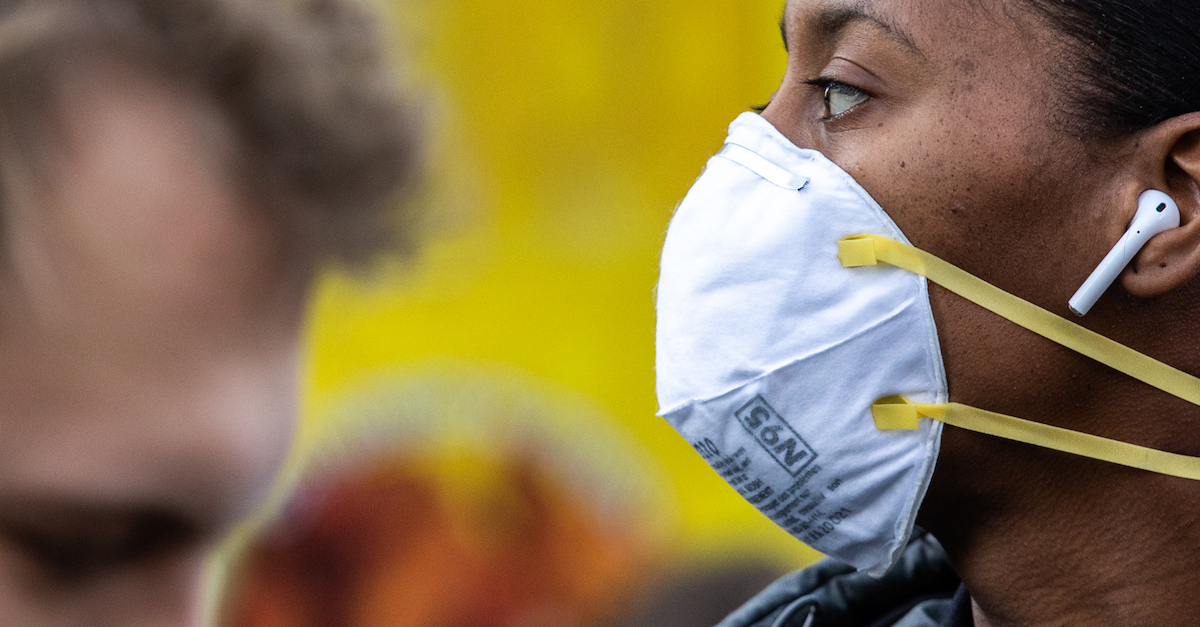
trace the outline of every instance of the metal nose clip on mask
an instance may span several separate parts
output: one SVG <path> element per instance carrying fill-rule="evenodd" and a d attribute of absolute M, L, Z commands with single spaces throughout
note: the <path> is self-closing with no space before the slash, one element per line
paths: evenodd
<path fill-rule="evenodd" d="M 1177 204 L 1166 194 L 1157 190 L 1147 190 L 1139 196 L 1138 208 L 1130 227 L 1070 300 L 1069 309 L 1078 316 L 1084 316 L 1151 237 L 1166 230 L 1179 227 L 1181 219 Z"/>

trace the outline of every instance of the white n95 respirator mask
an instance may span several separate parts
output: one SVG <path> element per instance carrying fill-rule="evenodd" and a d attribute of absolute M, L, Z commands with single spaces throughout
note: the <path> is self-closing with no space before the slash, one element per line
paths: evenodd
<path fill-rule="evenodd" d="M 658 293 L 657 386 L 661 414 L 746 498 L 779 525 L 813 548 L 857 567 L 889 566 L 907 539 L 934 468 L 942 425 L 928 420 L 917 431 L 885 432 L 875 429 L 870 406 L 879 398 L 901 395 L 928 403 L 945 403 L 947 384 L 924 278 L 898 268 L 878 267 L 862 273 L 842 267 L 838 259 L 838 241 L 862 233 L 877 233 L 906 242 L 894 222 L 850 176 L 818 152 L 796 148 L 762 117 L 748 112 L 733 122 L 725 147 L 710 161 L 672 219 L 663 251 Z"/>
<path fill-rule="evenodd" d="M 761 116 L 745 112 L 732 123 L 725 146 L 710 161 L 672 218 L 664 246 L 657 295 L 657 392 L 661 414 L 743 497 L 798 539 L 824 554 L 879 575 L 892 565 L 908 539 L 935 466 L 943 423 L 1095 458 L 1199 480 L 1200 461 L 947 402 L 948 389 L 926 283 L 927 278 L 1035 332 L 1193 403 L 1200 404 L 1200 380 L 1128 349 L 991 286 L 910 245 L 895 223 L 850 175 L 816 151 L 796 147 Z"/>

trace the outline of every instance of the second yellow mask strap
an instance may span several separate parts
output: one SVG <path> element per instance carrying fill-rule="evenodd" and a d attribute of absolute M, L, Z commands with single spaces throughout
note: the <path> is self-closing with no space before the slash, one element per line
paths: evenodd
<path fill-rule="evenodd" d="M 877 427 L 882 430 L 916 429 L 918 417 L 926 417 L 961 428 L 1064 452 L 1177 477 L 1200 480 L 1200 458 L 1170 453 L 996 413 L 956 403 L 937 405 L 914 403 L 901 397 L 892 397 L 878 401 L 871 408 Z"/>

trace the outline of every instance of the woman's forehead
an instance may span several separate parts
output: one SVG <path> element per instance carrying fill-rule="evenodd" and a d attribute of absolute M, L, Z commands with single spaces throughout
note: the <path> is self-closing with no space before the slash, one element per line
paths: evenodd
<path fill-rule="evenodd" d="M 930 56 L 961 51 L 962 48 L 983 52 L 992 45 L 1030 49 L 1030 45 L 1053 34 L 1048 28 L 1023 9 L 1022 0 L 1001 0 L 985 3 L 950 0 L 788 0 L 781 25 L 787 43 L 792 35 L 807 37 L 822 41 L 835 38 L 854 26 L 868 26 L 915 52 Z"/>

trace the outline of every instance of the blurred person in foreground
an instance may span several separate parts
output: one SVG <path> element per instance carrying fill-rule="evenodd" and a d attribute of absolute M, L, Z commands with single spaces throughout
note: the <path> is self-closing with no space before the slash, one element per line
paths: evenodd
<path fill-rule="evenodd" d="M 662 413 L 722 475 L 766 515 L 830 559 L 778 582 L 722 623 L 723 627 L 1024 627 L 1060 625 L 1200 625 L 1196 548 L 1200 535 L 1200 279 L 1200 3 L 1142 0 L 788 0 L 781 26 L 789 63 L 779 88 L 761 114 L 744 113 L 731 125 L 729 139 L 677 210 L 666 238 L 659 289 L 658 387 Z M 1105 266 L 1112 270 L 1096 290 L 1080 290 Z"/>
<path fill-rule="evenodd" d="M 295 419 L 300 333 L 307 293 L 320 263 L 360 264 L 409 236 L 405 219 L 394 212 L 396 194 L 409 179 L 413 158 L 413 124 L 390 72 L 379 26 L 371 13 L 350 1 L 126 0 L 5 0 L 0 3 L 0 625 L 163 625 L 195 623 L 200 583 L 210 547 L 263 499 L 290 445 Z"/>

